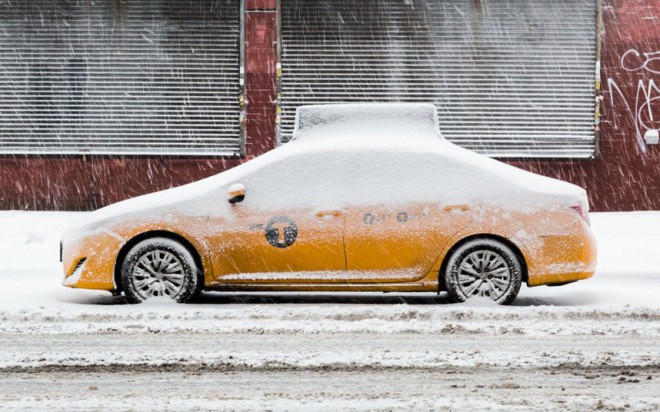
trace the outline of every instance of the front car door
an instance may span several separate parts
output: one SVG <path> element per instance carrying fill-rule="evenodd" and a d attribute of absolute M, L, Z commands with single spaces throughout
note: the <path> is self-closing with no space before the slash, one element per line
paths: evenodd
<path fill-rule="evenodd" d="M 251 172 L 236 182 L 244 185 L 246 194 L 244 201 L 233 205 L 229 208 L 229 216 L 215 218 L 211 225 L 218 234 L 214 236 L 212 256 L 214 273 L 220 283 L 253 284 L 310 283 L 339 281 L 346 268 L 346 264 L 343 240 L 344 216 L 340 205 L 333 203 L 340 184 L 334 176 L 339 162 L 330 154 L 298 154 L 294 153 Z"/>

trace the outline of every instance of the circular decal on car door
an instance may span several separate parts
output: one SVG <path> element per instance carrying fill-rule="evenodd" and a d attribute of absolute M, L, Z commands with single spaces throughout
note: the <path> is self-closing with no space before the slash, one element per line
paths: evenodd
<path fill-rule="evenodd" d="M 278 248 L 286 248 L 295 243 L 298 235 L 298 228 L 292 219 L 284 216 L 279 216 L 270 219 L 265 228 L 265 237 L 269 244 Z"/>

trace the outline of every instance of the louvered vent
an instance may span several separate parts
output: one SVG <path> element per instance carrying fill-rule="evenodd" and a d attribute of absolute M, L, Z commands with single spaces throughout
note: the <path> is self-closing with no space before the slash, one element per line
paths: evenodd
<path fill-rule="evenodd" d="M 295 109 L 300 105 L 351 102 L 433 102 L 439 110 L 440 128 L 446 138 L 464 147 L 495 157 L 539 157 L 588 158 L 594 155 L 595 142 L 594 121 L 594 77 L 596 58 L 596 0 L 309 0 L 282 0 L 282 92 L 281 139 L 286 142 L 294 129 Z"/>
<path fill-rule="evenodd" d="M 239 101 L 239 0 L 0 0 L 0 153 L 51 154 L 116 154 L 237 155 L 240 146 Z"/>

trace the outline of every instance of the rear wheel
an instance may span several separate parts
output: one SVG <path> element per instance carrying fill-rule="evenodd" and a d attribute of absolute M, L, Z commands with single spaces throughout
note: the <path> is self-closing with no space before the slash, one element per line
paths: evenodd
<path fill-rule="evenodd" d="M 446 287 L 450 299 L 456 302 L 463 302 L 475 296 L 488 298 L 500 304 L 506 305 L 512 303 L 518 295 L 522 281 L 522 265 L 517 255 L 512 251 L 510 247 L 501 242 L 491 239 L 475 239 L 467 242 L 456 249 L 450 257 L 444 273 Z"/>
<path fill-rule="evenodd" d="M 170 299 L 182 303 L 190 301 L 197 293 L 200 287 L 199 270 L 190 252 L 178 242 L 167 238 L 151 238 L 138 243 L 128 252 L 122 264 L 121 271 L 121 279 L 126 298 L 129 303 L 137 303 L 156 298 Z"/>

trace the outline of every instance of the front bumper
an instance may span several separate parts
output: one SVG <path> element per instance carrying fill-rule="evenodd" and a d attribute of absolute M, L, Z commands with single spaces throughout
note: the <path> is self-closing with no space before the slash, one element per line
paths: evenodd
<path fill-rule="evenodd" d="M 114 277 L 116 258 L 124 243 L 121 239 L 106 233 L 97 233 L 75 241 L 63 242 L 62 249 L 62 261 L 64 273 L 63 285 L 68 287 L 111 291 L 116 289 Z"/>

